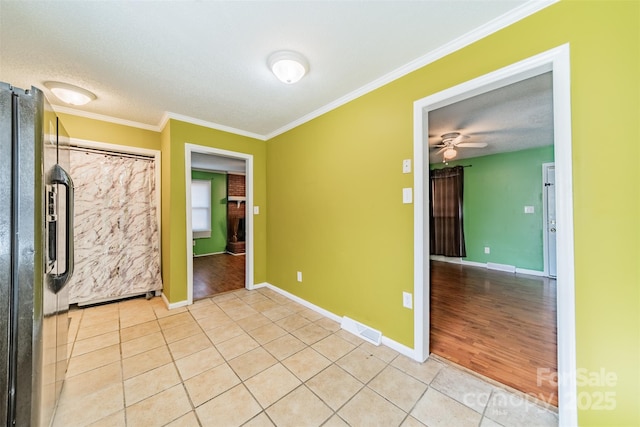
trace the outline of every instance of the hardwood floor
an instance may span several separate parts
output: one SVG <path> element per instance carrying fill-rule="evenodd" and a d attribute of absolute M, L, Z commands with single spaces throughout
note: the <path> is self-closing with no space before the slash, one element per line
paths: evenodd
<path fill-rule="evenodd" d="M 557 383 L 551 380 L 557 377 L 556 281 L 552 279 L 488 270 L 483 268 L 431 261 L 431 315 L 430 351 L 480 374 L 557 406 Z M 542 382 L 538 384 L 538 369 L 543 369 Z"/>
<path fill-rule="evenodd" d="M 236 256 L 228 254 L 218 254 L 193 258 L 193 300 L 201 299 L 224 292 L 240 289 L 245 287 L 245 255 L 240 255 Z"/>

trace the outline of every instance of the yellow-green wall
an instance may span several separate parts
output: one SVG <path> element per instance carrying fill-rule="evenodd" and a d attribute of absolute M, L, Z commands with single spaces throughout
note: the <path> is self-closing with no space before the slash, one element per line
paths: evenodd
<path fill-rule="evenodd" d="M 266 191 L 266 145 L 264 141 L 191 124 L 171 119 L 162 134 L 162 153 L 169 152 L 168 161 L 163 164 L 163 202 L 162 206 L 163 258 L 163 266 L 166 270 L 163 276 L 164 293 L 172 304 L 187 300 L 186 273 L 186 219 L 185 166 L 185 144 L 189 143 L 253 155 L 253 185 L 254 205 L 260 206 L 260 214 L 254 216 L 254 283 L 266 282 L 266 232 L 267 214 Z M 170 200 L 164 200 L 165 193 Z"/>
<path fill-rule="evenodd" d="M 269 202 L 267 281 L 339 315 L 348 315 L 383 331 L 385 335 L 412 348 L 413 344 L 413 312 L 402 307 L 402 291 L 413 290 L 413 206 L 401 204 L 401 188 L 413 186 L 412 175 L 401 174 L 402 159 L 412 158 L 413 102 L 422 98 L 555 47 L 570 42 L 571 58 L 577 353 L 577 368 L 591 372 L 608 371 L 618 375 L 615 387 L 589 386 L 579 379 L 580 425 L 640 425 L 640 387 L 639 248 L 640 226 L 638 162 L 640 158 L 639 98 L 640 9 L 637 1 L 563 1 L 267 142 L 267 198 Z M 587 410 L 585 401 L 603 391 L 615 392 L 615 410 Z M 605 151 L 609 144 L 624 154 L 609 157 Z M 303 271 L 303 283 L 296 282 L 296 271 Z"/>

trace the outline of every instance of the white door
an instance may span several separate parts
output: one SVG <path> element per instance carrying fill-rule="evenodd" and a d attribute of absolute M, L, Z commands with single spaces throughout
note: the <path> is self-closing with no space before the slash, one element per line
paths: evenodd
<path fill-rule="evenodd" d="M 544 199 L 545 203 L 544 222 L 544 239 L 545 248 L 544 248 L 546 272 L 549 277 L 555 278 L 557 273 L 556 256 L 556 217 L 555 180 L 555 167 L 553 163 L 543 164 Z"/>

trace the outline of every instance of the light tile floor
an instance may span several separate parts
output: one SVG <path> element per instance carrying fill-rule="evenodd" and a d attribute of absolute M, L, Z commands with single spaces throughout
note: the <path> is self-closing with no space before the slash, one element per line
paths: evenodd
<path fill-rule="evenodd" d="M 376 347 L 341 329 L 339 324 L 267 288 L 252 291 L 240 290 L 199 301 L 192 306 L 168 311 L 160 298 L 131 300 L 71 311 L 68 372 L 54 426 L 360 426 L 555 426 L 558 422 L 556 414 L 456 368 L 431 359 L 421 365 L 385 346 Z"/>

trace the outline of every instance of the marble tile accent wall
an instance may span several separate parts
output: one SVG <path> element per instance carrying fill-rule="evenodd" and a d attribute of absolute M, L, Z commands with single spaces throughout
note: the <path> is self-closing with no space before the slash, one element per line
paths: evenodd
<path fill-rule="evenodd" d="M 75 270 L 69 285 L 70 303 L 87 303 L 111 299 L 158 290 L 162 288 L 159 255 L 160 249 L 155 188 L 155 165 L 153 159 L 141 159 L 94 152 L 72 150 L 71 155 L 71 174 L 75 188 L 75 240 Z"/>

